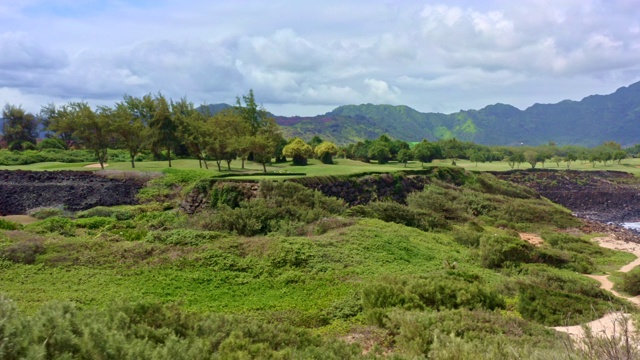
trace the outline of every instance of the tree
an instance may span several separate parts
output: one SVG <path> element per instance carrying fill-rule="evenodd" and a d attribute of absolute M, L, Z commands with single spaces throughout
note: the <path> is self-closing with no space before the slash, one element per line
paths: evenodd
<path fill-rule="evenodd" d="M 70 105 L 63 105 L 58 108 L 54 104 L 50 104 L 42 108 L 40 117 L 43 119 L 43 124 L 45 125 L 45 129 L 53 133 L 55 138 L 59 139 L 64 142 L 66 150 L 77 144 L 77 140 L 74 135 L 75 126 L 70 115 Z"/>
<path fill-rule="evenodd" d="M 171 151 L 179 144 L 178 133 L 178 126 L 171 111 L 169 103 L 163 95 L 160 94 L 155 97 L 155 110 L 152 118 L 150 122 L 151 134 L 152 143 L 159 148 L 166 148 L 169 166 L 172 167 L 171 158 Z"/>
<path fill-rule="evenodd" d="M 475 163 L 477 168 L 478 161 L 479 162 L 483 162 L 483 164 L 486 160 L 483 154 L 479 152 L 475 152 L 473 153 L 472 153 L 469 160 Z"/>
<path fill-rule="evenodd" d="M 411 150 L 402 148 L 404 149 L 399 150 L 397 157 L 398 162 L 403 163 L 405 168 L 407 165 L 408 161 L 412 160 L 413 156 L 413 152 Z"/>
<path fill-rule="evenodd" d="M 524 153 L 520 152 L 516 152 L 511 156 L 513 160 L 517 165 L 518 170 L 520 166 L 524 161 L 525 163 L 526 159 Z"/>
<path fill-rule="evenodd" d="M 235 136 L 236 128 L 243 125 L 243 122 L 235 112 L 228 110 L 224 110 L 212 116 L 208 116 L 202 132 L 204 136 L 204 143 L 206 147 L 206 154 L 216 162 L 219 171 L 221 171 L 221 165 L 223 161 L 226 162 L 228 170 L 231 170 L 230 164 L 236 157 L 236 152 L 233 145 L 236 140 Z"/>
<path fill-rule="evenodd" d="M 434 143 L 428 142 L 426 139 L 419 143 L 413 148 L 414 158 L 421 162 L 422 167 L 424 167 L 424 163 L 430 163 L 435 159 L 441 156 L 441 151 L 438 145 Z"/>
<path fill-rule="evenodd" d="M 257 134 L 253 136 L 245 138 L 247 148 L 253 156 L 253 161 L 262 164 L 264 172 L 267 173 L 266 164 L 271 162 L 275 152 L 279 135 L 278 131 L 278 127 L 273 118 L 269 118 L 265 120 Z"/>
<path fill-rule="evenodd" d="M 252 137 L 257 135 L 265 126 L 269 126 L 270 120 L 268 112 L 262 108 L 259 108 L 255 99 L 253 90 L 251 89 L 248 95 L 243 95 L 242 98 L 238 97 L 236 99 L 236 105 L 234 106 L 234 110 L 247 125 L 248 133 L 246 136 Z M 242 139 L 238 139 L 236 146 L 242 161 L 242 167 L 244 170 L 244 164 L 245 160 L 254 160 L 252 151 L 249 148 L 249 144 L 253 141 L 247 137 Z"/>
<path fill-rule="evenodd" d="M 314 135 L 308 144 L 315 150 L 315 148 L 319 145 L 325 141 L 319 136 L 318 135 Z"/>
<path fill-rule="evenodd" d="M 386 164 L 391 154 L 389 144 L 384 141 L 375 140 L 370 146 L 368 152 L 368 157 L 378 161 L 378 164 Z"/>
<path fill-rule="evenodd" d="M 621 149 L 619 150 L 614 151 L 613 156 L 613 160 L 618 162 L 618 164 L 620 164 L 622 160 L 626 159 L 627 156 L 627 152 Z"/>
<path fill-rule="evenodd" d="M 441 142 L 442 152 L 445 158 L 451 159 L 452 165 L 456 165 L 456 163 L 459 157 L 464 154 L 463 144 L 455 138 L 450 139 Z"/>
<path fill-rule="evenodd" d="M 322 142 L 322 143 L 315 147 L 315 154 L 320 160 L 323 164 L 333 164 L 333 158 L 338 152 L 338 147 L 334 143 L 327 141 Z"/>
<path fill-rule="evenodd" d="M 78 139 L 79 144 L 92 151 L 95 155 L 100 165 L 101 169 L 104 169 L 104 165 L 108 157 L 108 148 L 114 141 L 113 125 L 111 120 L 113 116 L 112 114 L 113 110 L 107 107 L 99 107 L 97 111 L 93 111 L 87 103 L 83 102 L 71 102 L 64 113 L 69 117 L 67 121 L 74 125 L 73 135 Z"/>
<path fill-rule="evenodd" d="M 536 167 L 536 165 L 539 160 L 539 155 L 537 152 L 533 151 L 525 151 L 524 154 L 523 153 L 526 162 L 530 163 L 532 169 Z"/>
<path fill-rule="evenodd" d="M 205 114 L 195 111 L 183 118 L 178 125 L 178 133 L 181 140 L 187 148 L 190 154 L 199 160 L 199 167 L 202 168 L 202 164 L 204 163 L 205 168 L 208 169 L 208 164 L 206 160 L 207 152 L 207 147 L 214 137 L 212 127 L 208 122 L 208 118 Z M 220 171 L 220 164 L 217 165 Z"/>
<path fill-rule="evenodd" d="M 311 146 L 299 138 L 296 138 L 283 148 L 283 155 L 287 157 L 291 157 L 294 165 L 302 166 L 307 165 L 307 158 L 313 155 L 313 151 Z"/>
<path fill-rule="evenodd" d="M 114 110 L 111 112 L 112 120 L 111 118 L 114 133 L 117 134 L 120 145 L 128 150 L 132 168 L 135 168 L 135 157 L 146 147 L 149 142 L 150 132 L 148 127 L 146 126 L 142 117 L 137 115 L 133 108 L 129 104 L 130 102 L 137 101 L 130 97 L 125 96 L 125 98 L 122 102 L 116 103 Z"/>
<path fill-rule="evenodd" d="M 561 162 L 563 161 L 563 158 L 559 156 L 554 156 L 551 160 L 554 164 L 555 162 L 558 168 L 560 163 Z"/>
<path fill-rule="evenodd" d="M 578 158 L 576 154 L 572 152 L 568 152 L 564 159 L 564 160 L 567 164 L 567 169 L 571 168 L 570 167 L 570 163 L 573 161 L 576 161 Z"/>
<path fill-rule="evenodd" d="M 25 112 L 21 107 L 9 104 L 6 104 L 2 112 L 3 120 L 1 130 L 3 135 L 3 139 L 11 150 L 24 150 L 27 146 L 32 148 L 35 146 L 38 134 L 38 120 L 33 114 Z"/>

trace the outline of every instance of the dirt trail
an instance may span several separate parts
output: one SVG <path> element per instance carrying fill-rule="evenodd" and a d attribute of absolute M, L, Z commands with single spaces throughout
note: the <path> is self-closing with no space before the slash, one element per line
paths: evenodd
<path fill-rule="evenodd" d="M 613 312 L 607 314 L 601 318 L 585 324 L 590 327 L 593 334 L 609 337 L 616 336 L 622 334 L 625 330 L 634 331 L 634 325 L 630 321 L 626 330 L 624 324 L 629 318 L 629 314 L 625 314 L 621 312 Z M 613 235 L 605 237 L 592 239 L 601 246 L 605 248 L 629 252 L 637 256 L 638 258 L 620 268 L 618 272 L 628 272 L 640 264 L 640 244 L 632 243 L 616 239 Z M 640 296 L 632 297 L 627 297 L 613 290 L 613 283 L 608 279 L 608 275 L 585 275 L 601 283 L 601 288 L 610 292 L 615 296 L 626 299 L 640 307 Z M 574 326 L 566 326 L 554 327 L 555 330 L 567 333 L 572 337 L 580 339 L 584 337 L 584 332 L 581 324 Z"/>

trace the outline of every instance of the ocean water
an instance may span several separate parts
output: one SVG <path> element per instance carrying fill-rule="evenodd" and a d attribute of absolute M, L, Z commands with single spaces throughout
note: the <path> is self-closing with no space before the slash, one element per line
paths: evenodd
<path fill-rule="evenodd" d="M 633 222 L 631 223 L 622 223 L 622 226 L 628 229 L 634 230 L 640 232 L 640 222 Z"/>

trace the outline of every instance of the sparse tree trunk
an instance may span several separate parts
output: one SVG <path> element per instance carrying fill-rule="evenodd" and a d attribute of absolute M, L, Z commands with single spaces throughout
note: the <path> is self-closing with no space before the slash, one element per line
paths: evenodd
<path fill-rule="evenodd" d="M 171 149 L 169 148 L 167 148 L 168 152 L 167 153 L 168 157 L 169 167 L 172 167 L 171 156 Z"/>

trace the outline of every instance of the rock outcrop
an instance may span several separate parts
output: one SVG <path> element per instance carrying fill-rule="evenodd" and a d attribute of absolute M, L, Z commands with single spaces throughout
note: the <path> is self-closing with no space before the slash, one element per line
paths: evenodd
<path fill-rule="evenodd" d="M 136 195 L 143 185 L 143 181 L 133 178 L 116 179 L 99 175 L 93 172 L 75 171 L 14 171 L 0 170 L 0 216 L 8 215 L 25 214 L 31 209 L 42 207 L 53 207 L 60 206 L 72 211 L 82 210 L 97 206 L 110 206 L 136 203 Z"/>
<path fill-rule="evenodd" d="M 540 169 L 540 170 L 515 171 L 502 173 L 493 173 L 499 178 L 529 187 L 536 190 L 543 196 L 570 209 L 580 217 L 603 222 L 640 222 L 640 182 L 633 174 L 617 171 L 557 171 Z"/>

